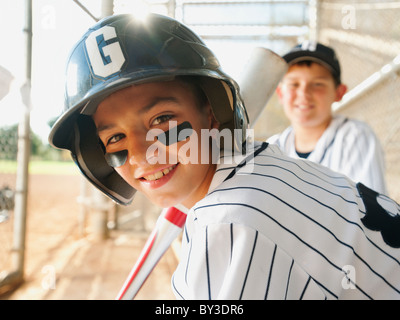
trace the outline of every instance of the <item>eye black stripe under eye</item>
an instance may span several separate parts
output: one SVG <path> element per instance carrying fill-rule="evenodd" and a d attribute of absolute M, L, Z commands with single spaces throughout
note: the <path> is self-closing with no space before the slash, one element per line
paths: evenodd
<path fill-rule="evenodd" d="M 190 123 L 186 121 L 179 125 L 157 136 L 157 139 L 165 145 L 168 146 L 177 142 L 186 140 L 192 133 L 192 127 Z M 122 150 L 117 152 L 111 153 L 105 153 L 105 159 L 108 165 L 114 168 L 120 167 L 125 164 L 128 156 L 128 150 Z M 187 130 L 187 134 L 183 137 L 178 137 L 183 130 Z"/>
<path fill-rule="evenodd" d="M 119 167 L 125 164 L 126 161 L 128 156 L 128 150 L 122 150 L 117 152 L 111 153 L 105 153 L 105 159 L 108 165 L 114 168 Z"/>
<path fill-rule="evenodd" d="M 177 142 L 186 140 L 192 133 L 193 128 L 189 122 L 185 121 L 179 125 L 157 136 L 157 140 L 164 144 L 164 145 L 168 146 Z M 183 136 L 180 137 L 180 133 L 184 130 L 187 130 L 187 135 Z"/>

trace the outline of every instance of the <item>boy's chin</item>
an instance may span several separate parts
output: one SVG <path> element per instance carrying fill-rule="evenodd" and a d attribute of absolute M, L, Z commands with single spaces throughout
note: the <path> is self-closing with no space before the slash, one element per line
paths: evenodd
<path fill-rule="evenodd" d="M 179 200 L 172 197 L 164 196 L 157 196 L 145 195 L 148 200 L 155 205 L 161 208 L 167 208 L 177 206 L 181 203 L 180 202 Z"/>

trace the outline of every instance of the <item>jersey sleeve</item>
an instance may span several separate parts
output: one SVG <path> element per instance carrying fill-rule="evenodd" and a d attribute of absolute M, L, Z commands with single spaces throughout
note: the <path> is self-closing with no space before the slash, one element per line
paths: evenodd
<path fill-rule="evenodd" d="M 383 194 L 387 194 L 387 190 L 385 180 L 385 174 L 384 153 L 380 142 L 372 130 L 368 125 L 353 120 L 349 125 L 346 133 L 342 135 L 343 143 L 342 148 L 342 155 L 340 167 L 343 168 L 342 172 L 347 175 L 356 182 L 361 182 L 367 186 Z"/>

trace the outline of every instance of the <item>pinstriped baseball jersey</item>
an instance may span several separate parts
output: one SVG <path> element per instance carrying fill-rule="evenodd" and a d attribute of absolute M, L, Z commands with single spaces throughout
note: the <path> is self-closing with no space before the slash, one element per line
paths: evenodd
<path fill-rule="evenodd" d="M 240 165 L 219 164 L 207 195 L 190 210 L 182 237 L 182 249 L 180 262 L 172 278 L 172 286 L 177 299 L 400 299 L 400 206 L 387 197 L 379 195 L 360 184 L 355 184 L 346 177 L 310 161 L 297 160 L 284 155 L 276 145 L 256 144 L 254 148 Z"/>
<path fill-rule="evenodd" d="M 327 129 L 319 140 L 316 146 L 307 159 L 325 166 L 333 170 L 346 175 L 354 181 L 361 182 L 367 186 L 383 194 L 387 194 L 385 179 L 385 169 L 383 151 L 380 143 L 373 131 L 366 123 L 345 117 L 340 115 L 336 115 Z M 289 127 L 283 132 L 268 139 L 268 143 L 275 143 L 285 152 L 291 157 L 298 158 L 295 147 L 295 136 L 293 128 Z"/>

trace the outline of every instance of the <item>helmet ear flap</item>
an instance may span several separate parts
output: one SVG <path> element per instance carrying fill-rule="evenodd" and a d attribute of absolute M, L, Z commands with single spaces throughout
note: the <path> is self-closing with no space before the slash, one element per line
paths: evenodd
<path fill-rule="evenodd" d="M 239 94 L 239 90 L 235 83 L 228 84 L 227 82 L 220 79 L 208 77 L 201 77 L 200 84 L 201 87 L 209 101 L 215 118 L 220 124 L 219 130 L 228 129 L 233 133 L 233 142 L 235 149 L 242 153 L 246 153 L 246 138 L 247 140 L 246 132 L 249 122 L 247 113 Z"/>
<path fill-rule="evenodd" d="M 83 115 L 79 115 L 75 124 L 75 138 L 71 152 L 72 152 L 73 159 L 87 179 L 96 187 L 119 204 L 126 205 L 130 204 L 136 191 L 126 182 L 122 178 L 114 169 L 107 164 L 104 155 L 104 147 L 99 141 L 95 124 L 91 116 Z"/>
<path fill-rule="evenodd" d="M 236 131 L 234 129 L 234 137 L 235 137 L 234 141 L 236 149 L 239 150 L 244 154 L 247 152 L 247 130 L 249 126 L 249 120 L 247 112 L 244 106 L 241 102 L 241 99 L 236 105 L 235 109 L 234 110 L 234 116 L 233 114 L 234 120 L 235 128 L 240 128 L 240 130 Z"/>
<path fill-rule="evenodd" d="M 215 118 L 220 124 L 220 129 L 228 128 L 229 129 L 234 129 L 233 116 L 233 98 L 231 90 L 225 82 L 221 80 L 213 78 L 200 77 L 200 85 L 207 98 L 210 103 Z"/>

